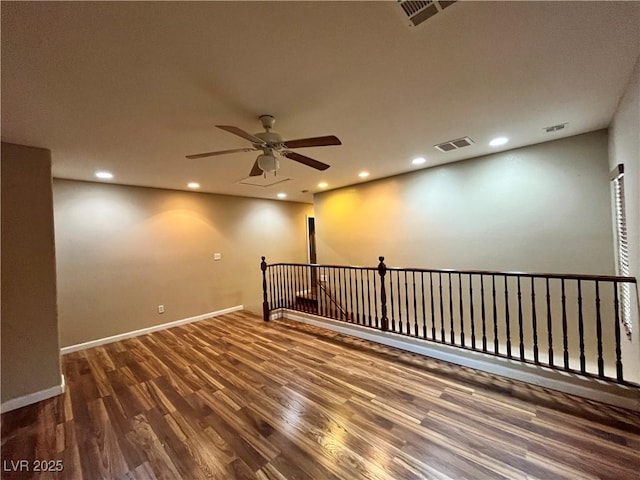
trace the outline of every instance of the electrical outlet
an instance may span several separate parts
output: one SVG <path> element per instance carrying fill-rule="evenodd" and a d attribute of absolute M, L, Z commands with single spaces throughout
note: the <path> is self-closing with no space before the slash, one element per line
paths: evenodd
<path fill-rule="evenodd" d="M 158 305 L 158 312 L 159 314 L 163 314 L 165 312 L 165 308 L 164 305 Z"/>
<path fill-rule="evenodd" d="M 222 256 L 221 258 L 221 253 L 214 253 L 214 260 L 217 261 L 221 260 Z"/>

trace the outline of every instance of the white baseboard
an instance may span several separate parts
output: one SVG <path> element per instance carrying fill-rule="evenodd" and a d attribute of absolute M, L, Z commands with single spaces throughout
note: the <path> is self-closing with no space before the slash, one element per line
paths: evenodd
<path fill-rule="evenodd" d="M 285 318 L 331 330 L 436 359 L 518 380 L 632 410 L 640 412 L 640 389 L 606 382 L 540 366 L 522 363 L 517 361 L 461 349 L 455 347 L 428 342 L 393 333 L 380 331 L 354 324 L 337 321 L 300 312 L 281 309 L 271 312 L 270 319 Z"/>
<path fill-rule="evenodd" d="M 61 355 L 90 348 L 150 333 L 178 326 L 221 315 L 241 310 L 244 308 L 242 304 L 224 309 L 195 316 L 137 330 L 86 342 L 61 348 Z"/>
<path fill-rule="evenodd" d="M 64 375 L 61 375 L 61 383 L 58 385 L 6 401 L 0 405 L 0 413 L 4 413 L 33 404 L 64 393 L 65 391 L 65 380 Z"/>

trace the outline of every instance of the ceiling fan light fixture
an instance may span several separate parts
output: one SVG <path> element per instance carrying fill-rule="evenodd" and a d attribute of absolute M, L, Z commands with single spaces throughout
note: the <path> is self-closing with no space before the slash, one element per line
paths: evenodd
<path fill-rule="evenodd" d="M 279 161 L 272 155 L 268 155 L 264 154 L 259 156 L 257 160 L 258 166 L 265 174 L 277 171 L 279 167 Z"/>

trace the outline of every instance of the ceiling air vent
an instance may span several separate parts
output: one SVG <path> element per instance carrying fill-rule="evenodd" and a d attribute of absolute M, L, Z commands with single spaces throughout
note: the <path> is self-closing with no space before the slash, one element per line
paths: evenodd
<path fill-rule="evenodd" d="M 549 133 L 558 131 L 563 129 L 568 125 L 568 121 L 564 123 L 547 127 L 544 128 L 545 132 Z"/>
<path fill-rule="evenodd" d="M 434 145 L 435 148 L 442 152 L 446 152 L 466 147 L 471 145 L 475 142 L 468 137 L 461 138 L 445 142 L 440 144 Z"/>
<path fill-rule="evenodd" d="M 455 0 L 451 1 L 423 0 L 397 0 L 404 14 L 411 21 L 410 26 L 417 26 L 426 20 L 449 6 L 455 2 Z"/>

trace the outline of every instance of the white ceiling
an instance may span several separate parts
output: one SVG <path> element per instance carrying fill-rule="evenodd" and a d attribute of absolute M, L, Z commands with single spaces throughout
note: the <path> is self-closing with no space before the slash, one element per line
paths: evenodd
<path fill-rule="evenodd" d="M 487 144 L 492 137 L 506 134 L 512 141 L 501 149 L 523 146 L 607 127 L 640 52 L 640 2 L 458 2 L 417 27 L 409 27 L 396 1 L 382 2 L 2 2 L 2 140 L 52 149 L 54 176 L 93 181 L 96 169 L 113 171 L 115 183 L 186 190 L 186 182 L 199 181 L 202 191 L 269 198 L 284 190 L 290 200 L 311 202 L 319 181 L 327 181 L 331 188 L 359 183 L 358 171 L 369 170 L 373 179 L 410 171 L 413 156 L 427 157 L 426 167 L 494 152 Z M 253 133 L 262 130 L 257 117 L 264 113 L 276 116 L 276 130 L 287 139 L 336 134 L 344 145 L 297 150 L 332 166 L 322 173 L 283 158 L 278 176 L 294 179 L 271 188 L 236 184 L 247 175 L 257 155 L 253 152 L 187 161 L 186 154 L 250 146 L 245 140 L 215 128 L 216 124 L 234 125 Z M 438 153 L 432 145 L 468 135 L 476 142 L 473 146 L 449 153 Z M 569 126 L 559 133 L 545 133 L 542 127 L 569 121 Z"/>

